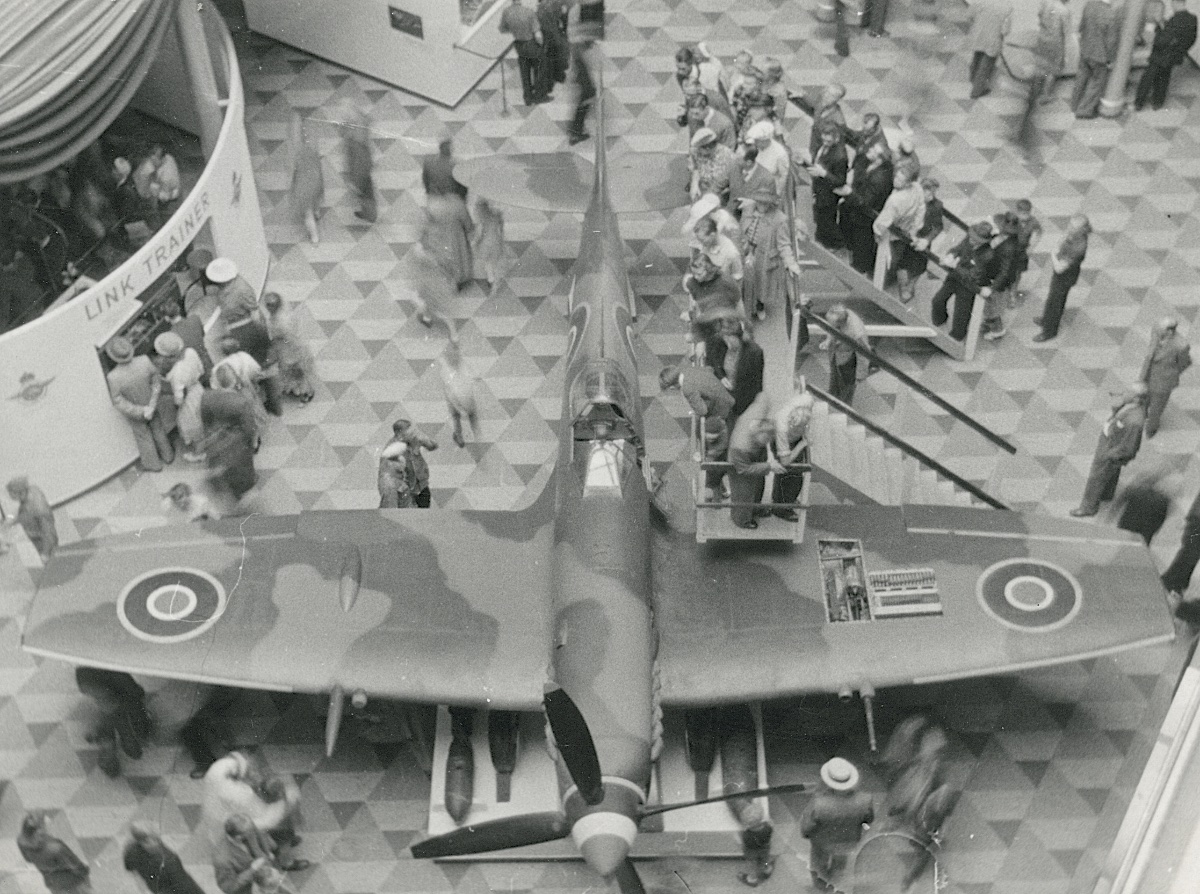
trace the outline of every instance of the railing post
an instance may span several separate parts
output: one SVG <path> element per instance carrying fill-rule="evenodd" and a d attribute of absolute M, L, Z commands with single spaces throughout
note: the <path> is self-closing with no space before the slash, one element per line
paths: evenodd
<path fill-rule="evenodd" d="M 976 293 L 972 308 L 965 344 L 964 361 L 969 361 L 973 360 L 980 335 L 985 310 L 986 300 Z M 955 297 L 956 302 L 962 299 Z"/>
<path fill-rule="evenodd" d="M 877 248 L 873 276 L 873 284 L 879 291 L 885 291 L 886 279 L 891 258 L 890 237 L 885 237 L 877 240 Z"/>

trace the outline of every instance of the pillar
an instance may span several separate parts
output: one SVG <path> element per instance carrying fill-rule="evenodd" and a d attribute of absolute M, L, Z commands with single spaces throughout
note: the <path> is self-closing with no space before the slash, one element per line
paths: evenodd
<path fill-rule="evenodd" d="M 193 0 L 177 0 L 174 22 L 193 98 L 193 103 L 200 122 L 200 140 L 204 157 L 209 158 L 213 154 L 221 129 L 223 117 L 222 106 L 218 104 L 223 98 L 218 90 L 207 39 L 197 6 Z"/>
<path fill-rule="evenodd" d="M 1125 108 L 1127 82 L 1129 77 L 1134 46 L 1142 30 L 1145 12 L 1146 0 L 1126 0 L 1117 55 L 1109 74 L 1104 95 L 1100 103 L 1099 112 L 1103 117 L 1113 118 L 1119 116 Z"/>

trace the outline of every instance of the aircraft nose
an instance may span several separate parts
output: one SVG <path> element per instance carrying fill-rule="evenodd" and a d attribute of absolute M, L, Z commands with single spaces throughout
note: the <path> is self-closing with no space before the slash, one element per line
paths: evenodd
<path fill-rule="evenodd" d="M 580 849 L 584 860 L 591 868 L 603 877 L 610 877 L 625 860 L 629 850 L 629 844 L 622 836 L 601 833 L 591 836 L 581 844 Z"/>

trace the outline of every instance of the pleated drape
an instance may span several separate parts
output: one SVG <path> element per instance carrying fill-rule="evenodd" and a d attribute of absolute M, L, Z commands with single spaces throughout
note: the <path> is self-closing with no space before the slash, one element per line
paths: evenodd
<path fill-rule="evenodd" d="M 154 61 L 178 0 L 0 0 L 0 183 L 18 181 L 48 171 L 71 158 L 97 139 L 128 104 Z"/>

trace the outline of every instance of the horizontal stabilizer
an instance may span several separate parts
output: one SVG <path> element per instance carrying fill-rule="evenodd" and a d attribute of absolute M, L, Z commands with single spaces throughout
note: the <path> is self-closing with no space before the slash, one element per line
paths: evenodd
<path fill-rule="evenodd" d="M 574 153 L 559 153 L 491 156 L 459 161 L 455 167 L 455 176 L 474 193 L 498 204 L 546 212 L 584 213 L 591 199 L 594 177 L 594 165 L 589 159 Z M 607 181 L 613 212 L 624 213 L 669 210 L 689 203 L 689 194 L 685 188 L 689 181 L 686 154 L 628 153 L 608 157 Z"/>

